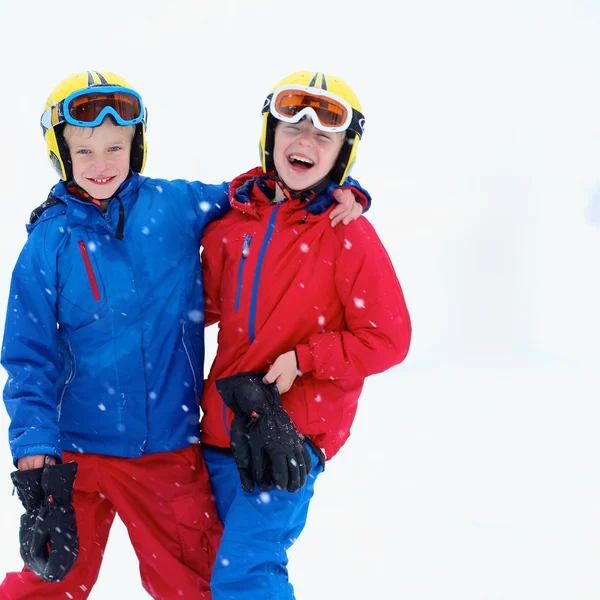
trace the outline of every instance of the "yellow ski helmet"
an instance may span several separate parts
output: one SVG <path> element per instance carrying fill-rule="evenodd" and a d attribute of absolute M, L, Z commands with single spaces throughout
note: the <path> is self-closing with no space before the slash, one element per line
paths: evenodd
<path fill-rule="evenodd" d="M 311 118 L 314 126 L 325 131 L 335 132 L 346 131 L 346 138 L 331 174 L 332 179 L 341 186 L 344 182 L 355 161 L 359 142 L 364 131 L 365 121 L 359 100 L 349 85 L 338 77 L 319 72 L 302 71 L 293 73 L 279 82 L 267 97 L 262 108 L 263 122 L 260 143 L 260 153 L 263 172 L 267 173 L 275 168 L 272 155 L 274 143 L 275 119 L 290 122 L 297 122 L 306 116 Z"/>
<path fill-rule="evenodd" d="M 132 171 L 139 173 L 143 172 L 146 156 L 146 138 L 147 112 L 140 96 L 125 79 L 113 73 L 101 71 L 85 71 L 72 74 L 61 81 L 51 92 L 45 104 L 41 119 L 41 124 L 49 158 L 56 171 L 63 180 L 68 181 L 72 179 L 72 168 L 70 154 L 63 133 L 65 124 L 87 127 L 95 127 L 101 124 L 107 115 L 111 115 L 119 126 L 135 125 L 135 132 L 132 143 L 130 165 Z"/>

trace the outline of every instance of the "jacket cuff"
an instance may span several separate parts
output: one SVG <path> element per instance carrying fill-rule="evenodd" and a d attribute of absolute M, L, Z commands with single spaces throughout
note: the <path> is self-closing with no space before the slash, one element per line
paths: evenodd
<path fill-rule="evenodd" d="M 372 199 L 368 191 L 355 179 L 349 176 L 348 176 L 340 187 L 343 189 L 350 189 L 354 194 L 356 201 L 360 203 L 363 207 L 363 214 L 367 212 L 370 208 Z"/>
<path fill-rule="evenodd" d="M 362 190 L 352 185 L 345 185 L 340 187 L 343 189 L 348 189 L 352 191 L 354 195 L 356 201 L 362 206 L 363 210 L 363 214 L 369 210 L 371 202 L 370 201 L 370 197 Z"/>
<path fill-rule="evenodd" d="M 308 344 L 301 344 L 294 347 L 295 352 L 299 371 L 303 374 L 311 372 L 313 370 L 314 364 L 313 358 Z"/>

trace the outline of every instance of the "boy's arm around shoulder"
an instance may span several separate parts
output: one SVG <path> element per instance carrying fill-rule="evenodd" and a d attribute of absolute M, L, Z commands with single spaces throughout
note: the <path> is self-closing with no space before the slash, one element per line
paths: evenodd
<path fill-rule="evenodd" d="M 344 315 L 347 329 L 343 331 L 328 332 L 311 336 L 307 343 L 296 346 L 299 370 L 303 373 L 310 372 L 318 379 L 341 379 L 367 376 L 382 372 L 403 361 L 409 350 L 412 331 L 410 318 L 401 286 L 390 258 L 380 239 L 371 225 L 363 216 L 343 228 L 335 228 L 332 232 L 340 240 L 341 252 L 335 270 L 336 289 L 344 307 Z"/>
<path fill-rule="evenodd" d="M 61 455 L 58 445 L 58 428 L 57 393 L 55 385 L 60 373 L 58 348 L 56 262 L 55 250 L 49 261 L 46 254 L 46 247 L 54 244 L 48 242 L 49 221 L 37 225 L 31 233 L 18 259 L 12 275 L 5 323 L 1 362 L 8 374 L 3 396 L 10 420 L 9 439 L 15 467 L 20 457 L 42 454 L 50 455 L 60 459 Z"/>
<path fill-rule="evenodd" d="M 190 221 L 193 229 L 201 234 L 205 226 L 214 220 L 222 217 L 230 209 L 229 198 L 229 182 L 224 182 L 220 184 L 210 184 L 199 181 L 177 180 L 164 180 L 155 179 L 148 180 L 159 188 L 163 186 L 173 192 L 181 201 L 180 207 L 185 218 Z"/>
<path fill-rule="evenodd" d="M 372 200 L 371 196 L 367 190 L 361 186 L 357 179 L 348 176 L 342 185 L 340 186 L 333 184 L 329 186 L 329 193 L 332 194 L 335 189 L 348 189 L 352 191 L 356 200 L 363 208 L 363 214 L 369 210 Z"/>

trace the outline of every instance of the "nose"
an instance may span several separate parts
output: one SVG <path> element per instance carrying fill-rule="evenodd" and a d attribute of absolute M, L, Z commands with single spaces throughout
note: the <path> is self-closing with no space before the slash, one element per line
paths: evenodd
<path fill-rule="evenodd" d="M 94 162 L 94 168 L 97 173 L 101 173 L 108 169 L 109 164 L 105 157 L 98 157 Z"/>
<path fill-rule="evenodd" d="M 310 131 L 303 131 L 301 135 L 300 135 L 298 139 L 298 143 L 303 146 L 311 146 L 313 142 L 313 137 Z"/>

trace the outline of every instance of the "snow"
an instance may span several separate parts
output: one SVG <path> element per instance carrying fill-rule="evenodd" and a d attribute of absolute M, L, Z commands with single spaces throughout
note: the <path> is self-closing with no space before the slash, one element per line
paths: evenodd
<path fill-rule="evenodd" d="M 293 70 L 321 69 L 346 78 L 360 97 L 368 123 L 353 174 L 375 199 L 368 216 L 387 248 L 405 291 L 414 327 L 413 345 L 404 364 L 367 381 L 351 438 L 319 479 L 307 526 L 290 553 L 290 573 L 298 598 L 401 598 L 409 600 L 596 600 L 600 595 L 600 482 L 599 390 L 600 290 L 598 263 L 600 256 L 600 6 L 588 0 L 464 0 L 385 3 L 381 0 L 322 0 L 316 10 L 272 0 L 251 3 L 231 0 L 209 3 L 181 0 L 167 4 L 155 0 L 90 4 L 65 0 L 53 15 L 42 1 L 3 3 L 0 20 L 5 26 L 0 45 L 3 62 L 0 101 L 0 153 L 3 181 L 3 216 L 0 223 L 0 306 L 6 306 L 10 273 L 26 237 L 25 226 L 31 211 L 44 201 L 56 177 L 46 158 L 38 120 L 47 94 L 68 73 L 88 69 L 112 70 L 124 76 L 141 92 L 149 108 L 147 175 L 221 182 L 257 165 L 262 101 L 273 85 Z M 136 559 L 121 522 L 115 521 L 100 577 L 89 598 L 148 598 L 140 585 Z M 0 564 L 5 571 L 20 568 L 17 535 L 21 506 L 10 485 L 11 462 L 6 434 L 0 435 L 0 495 L 1 517 Z M 207 361 L 214 355 L 216 327 L 207 330 Z M 5 433 L 9 418 L 0 410 L 0 426 Z"/>

